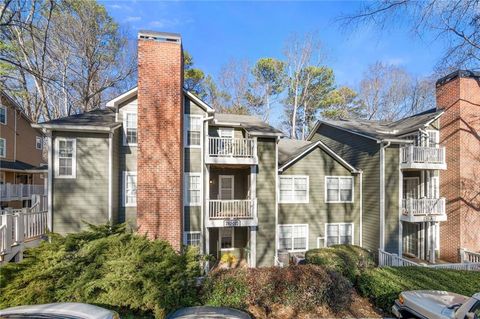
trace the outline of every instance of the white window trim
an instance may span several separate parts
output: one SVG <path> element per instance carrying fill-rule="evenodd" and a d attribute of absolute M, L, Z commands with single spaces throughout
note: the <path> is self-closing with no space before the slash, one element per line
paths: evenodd
<path fill-rule="evenodd" d="M 229 178 L 231 178 L 232 182 L 231 195 L 231 199 L 229 200 L 233 200 L 235 196 L 234 188 L 235 184 L 235 176 L 233 175 L 219 175 L 218 190 L 218 199 L 221 200 L 228 200 L 226 199 L 221 198 L 222 183 L 222 179 L 226 177 Z"/>
<path fill-rule="evenodd" d="M 324 195 L 325 203 L 354 203 L 355 194 L 354 189 L 355 189 L 354 178 L 353 176 L 325 176 L 324 183 Z M 327 179 L 330 178 L 348 178 L 352 180 L 352 197 L 351 201 L 340 201 L 342 200 L 336 201 L 328 201 L 328 196 Z M 339 189 L 339 199 L 340 197 L 340 187 Z M 339 182 L 340 184 L 340 179 Z"/>
<path fill-rule="evenodd" d="M 35 145 L 37 150 L 42 150 L 43 148 L 43 141 L 42 137 L 38 136 L 36 136 L 35 143 Z M 40 140 L 40 149 L 38 146 L 38 140 Z"/>
<path fill-rule="evenodd" d="M 286 250 L 289 252 L 304 252 L 309 250 L 309 224 L 278 224 L 277 231 L 277 247 L 280 247 L 280 227 L 285 227 L 302 226 L 306 226 L 306 247 L 303 251 L 303 249 L 294 249 L 293 236 L 293 231 L 292 234 L 292 249 L 290 250 Z"/>
<path fill-rule="evenodd" d="M 0 109 L 4 109 L 5 111 L 5 123 L 1 122 L 0 123 L 0 124 L 7 125 L 8 121 L 8 110 L 6 106 L 2 105 L 0 105 Z"/>
<path fill-rule="evenodd" d="M 201 231 L 184 231 L 183 234 L 183 242 L 186 247 L 188 242 L 187 240 L 188 236 L 188 235 L 193 234 L 199 234 L 200 236 L 199 244 L 198 247 L 200 248 L 202 246 L 202 242 Z"/>
<path fill-rule="evenodd" d="M 189 172 L 184 172 L 184 206 L 189 206 L 191 207 L 196 206 L 200 206 L 202 205 L 203 187 L 202 175 L 201 173 Z M 190 189 L 187 189 L 187 180 L 189 181 L 190 176 L 196 176 L 200 178 L 200 183 L 199 181 L 200 187 L 200 193 L 199 197 L 200 199 L 198 203 L 192 203 L 187 201 L 187 193 Z"/>
<path fill-rule="evenodd" d="M 203 144 L 203 116 L 201 115 L 186 114 L 184 117 L 184 147 L 187 148 L 202 148 Z M 191 118 L 195 118 L 200 119 L 201 123 L 200 128 L 200 145 L 188 145 L 188 133 L 187 135 L 190 125 L 190 120 Z"/>
<path fill-rule="evenodd" d="M 234 251 L 235 247 L 235 239 L 234 241 L 235 235 L 235 231 L 234 227 L 223 227 L 221 228 L 219 229 L 219 241 L 220 251 Z M 220 229 L 230 229 L 231 229 L 232 235 L 231 233 L 232 241 L 232 247 L 230 248 L 223 248 L 221 247 L 222 243 L 222 237 L 223 237 L 221 233 L 222 231 Z"/>
<path fill-rule="evenodd" d="M 283 204 L 298 203 L 309 203 L 309 176 L 307 175 L 280 175 L 279 178 L 279 203 Z M 305 200 L 296 200 L 292 198 L 292 200 L 282 200 L 280 194 L 281 188 L 280 190 L 281 179 L 284 178 L 293 178 L 293 180 L 296 178 L 306 178 L 306 196 Z M 292 189 L 292 197 L 294 193 L 294 189 Z M 294 181 L 291 186 L 294 187 Z"/>
<path fill-rule="evenodd" d="M 55 140 L 55 178 L 62 179 L 75 179 L 76 177 L 76 139 L 74 138 L 68 138 L 57 137 Z M 73 151 L 72 158 L 72 174 L 70 175 L 59 175 L 59 142 L 61 141 L 73 141 L 73 145 L 72 147 Z"/>
<path fill-rule="evenodd" d="M 4 158 L 6 157 L 7 149 L 7 142 L 5 138 L 0 138 L 0 140 L 4 141 L 3 142 L 4 149 L 3 147 L 3 153 L 0 153 L 0 158 Z"/>
<path fill-rule="evenodd" d="M 439 143 L 439 131 L 437 130 L 431 129 L 427 129 L 426 131 L 427 135 L 427 139 L 429 139 L 429 133 L 434 132 L 435 134 L 435 142 L 436 146 L 433 146 L 429 145 L 429 147 L 438 147 Z"/>
<path fill-rule="evenodd" d="M 348 224 L 352 225 L 352 241 L 351 245 L 355 245 L 355 235 L 354 237 L 355 231 L 355 227 L 353 222 L 343 222 L 339 223 L 325 223 L 325 228 L 324 247 L 330 247 L 327 245 L 328 239 L 328 226 L 331 225 L 348 225 Z M 338 236 L 340 237 L 340 232 Z"/>
<path fill-rule="evenodd" d="M 136 198 L 134 203 L 128 203 L 126 202 L 127 198 L 126 194 L 127 188 L 126 190 L 127 177 L 128 175 L 137 176 L 137 172 L 135 171 L 123 171 L 122 190 L 122 197 L 123 207 L 136 207 L 137 205 L 137 203 Z M 138 184 L 138 179 L 137 181 L 137 186 Z"/>
<path fill-rule="evenodd" d="M 138 143 L 127 143 L 127 124 L 126 126 L 127 121 L 127 117 L 130 113 L 131 114 L 137 115 L 137 128 L 136 126 L 137 132 L 137 142 L 138 142 L 138 116 L 137 112 L 131 111 L 127 111 L 123 112 L 123 146 L 137 146 L 138 144 Z"/>
<path fill-rule="evenodd" d="M 219 128 L 218 129 L 218 133 L 219 137 L 226 138 L 234 138 L 234 133 L 235 133 L 233 128 L 223 127 Z M 231 132 L 230 136 L 224 136 L 223 132 L 224 132 L 227 131 Z"/>

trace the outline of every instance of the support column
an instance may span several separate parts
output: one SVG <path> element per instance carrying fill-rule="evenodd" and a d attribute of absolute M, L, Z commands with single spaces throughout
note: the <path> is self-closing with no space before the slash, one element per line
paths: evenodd
<path fill-rule="evenodd" d="M 257 231 L 257 227 L 255 226 L 251 226 L 250 228 L 249 226 L 250 232 L 250 267 L 254 268 L 255 266 L 256 268 L 256 243 Z"/>

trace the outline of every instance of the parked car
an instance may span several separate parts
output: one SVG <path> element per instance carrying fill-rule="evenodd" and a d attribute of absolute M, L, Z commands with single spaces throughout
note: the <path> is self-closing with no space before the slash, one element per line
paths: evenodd
<path fill-rule="evenodd" d="M 218 307 L 201 306 L 199 307 L 189 307 L 180 309 L 168 315 L 166 319 L 192 319 L 196 318 L 198 319 L 202 318 L 229 319 L 251 319 L 250 315 L 242 311 L 230 308 Z"/>
<path fill-rule="evenodd" d="M 392 308 L 392 313 L 398 318 L 445 319 L 480 319 L 480 292 L 475 294 L 471 297 L 464 296 L 459 294 L 443 291 L 415 290 L 417 291 L 407 291 L 401 293 Z"/>
<path fill-rule="evenodd" d="M 94 305 L 79 303 L 51 303 L 53 304 L 30 305 L 14 307 L 0 310 L 0 319 L 28 319 L 32 318 L 61 319 L 120 319 L 118 313 Z"/>

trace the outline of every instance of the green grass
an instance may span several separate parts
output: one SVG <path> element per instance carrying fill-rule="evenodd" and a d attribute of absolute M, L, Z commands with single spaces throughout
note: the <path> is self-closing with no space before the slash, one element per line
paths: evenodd
<path fill-rule="evenodd" d="M 406 290 L 443 290 L 457 293 L 468 296 L 480 291 L 480 272 L 466 271 L 432 269 L 419 267 L 406 267 L 388 268 L 373 268 L 365 270 L 362 273 L 357 279 L 356 287 L 360 294 L 370 299 L 378 307 L 386 311 L 389 311 L 399 293 Z"/>

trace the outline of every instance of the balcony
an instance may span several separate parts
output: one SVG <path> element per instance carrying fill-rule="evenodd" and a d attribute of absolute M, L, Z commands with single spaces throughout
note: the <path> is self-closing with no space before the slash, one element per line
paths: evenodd
<path fill-rule="evenodd" d="M 206 152 L 206 157 L 205 162 L 208 164 L 243 164 L 252 165 L 257 164 L 257 147 L 256 140 L 251 138 L 242 138 L 208 137 L 208 152 Z"/>
<path fill-rule="evenodd" d="M 45 190 L 43 185 L 19 184 L 0 184 L 0 201 L 28 200 L 31 199 L 31 195 L 45 195 Z"/>
<path fill-rule="evenodd" d="M 206 221 L 206 227 L 231 227 L 254 226 L 258 225 L 256 199 L 246 199 L 242 200 L 208 200 L 208 217 Z"/>
<path fill-rule="evenodd" d="M 402 213 L 401 220 L 409 222 L 437 222 L 446 221 L 447 217 L 445 209 L 445 198 L 430 199 L 426 198 L 418 199 L 408 198 L 410 199 L 402 199 Z"/>
<path fill-rule="evenodd" d="M 402 147 L 401 152 L 401 169 L 439 169 L 444 170 L 446 169 L 445 152 L 445 147 L 429 147 L 413 146 L 409 145 L 411 146 Z"/>

